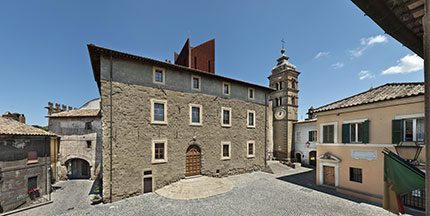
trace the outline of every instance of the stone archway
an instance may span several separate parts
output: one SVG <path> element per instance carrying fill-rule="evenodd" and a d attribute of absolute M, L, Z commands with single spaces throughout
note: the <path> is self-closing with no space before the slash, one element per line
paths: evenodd
<path fill-rule="evenodd" d="M 85 160 L 78 158 L 75 158 L 71 159 L 66 162 L 67 170 L 67 175 L 68 179 L 89 179 L 91 176 L 90 168 L 91 170 L 91 168 L 89 163 Z"/>
<path fill-rule="evenodd" d="M 200 175 L 201 173 L 201 152 L 200 148 L 196 145 L 192 145 L 190 146 L 189 146 L 186 152 L 186 169 L 185 176 L 189 176 Z"/>

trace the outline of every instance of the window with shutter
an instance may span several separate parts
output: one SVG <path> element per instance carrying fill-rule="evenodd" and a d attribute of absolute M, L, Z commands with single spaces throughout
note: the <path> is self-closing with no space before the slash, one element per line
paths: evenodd
<path fill-rule="evenodd" d="M 350 141 L 350 124 L 342 124 L 342 143 L 349 143 Z"/>
<path fill-rule="evenodd" d="M 369 143 L 369 120 L 367 120 L 363 122 L 362 125 L 362 143 Z"/>
<path fill-rule="evenodd" d="M 402 141 L 403 133 L 402 135 L 403 130 L 402 125 L 402 120 L 392 120 L 392 144 L 397 144 L 401 142 Z"/>

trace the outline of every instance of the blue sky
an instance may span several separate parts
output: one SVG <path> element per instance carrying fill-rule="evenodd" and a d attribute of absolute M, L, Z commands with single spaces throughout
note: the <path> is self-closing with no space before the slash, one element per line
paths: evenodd
<path fill-rule="evenodd" d="M 173 59 L 173 51 L 180 51 L 187 37 L 191 36 L 191 45 L 197 45 L 212 38 L 216 39 L 216 74 L 268 86 L 267 78 L 280 55 L 281 41 L 284 37 L 286 53 L 301 73 L 299 80 L 299 116 L 306 117 L 305 113 L 310 106 L 318 107 L 389 82 L 400 82 L 423 81 L 422 60 L 414 56 L 412 52 L 388 35 L 368 18 L 350 1 L 341 0 L 325 1 L 207 1 L 125 1 L 1 1 L 0 9 L 0 113 L 8 111 L 24 113 L 28 124 L 47 125 L 45 105 L 50 101 L 78 107 L 99 95 L 92 73 L 86 44 L 93 43 L 100 46 L 160 60 Z"/>

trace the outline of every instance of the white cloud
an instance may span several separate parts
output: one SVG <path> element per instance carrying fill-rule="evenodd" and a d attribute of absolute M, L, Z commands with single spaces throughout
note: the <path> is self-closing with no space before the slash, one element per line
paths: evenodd
<path fill-rule="evenodd" d="M 340 62 L 336 62 L 338 63 L 332 64 L 333 69 L 334 68 L 335 69 L 339 69 L 343 67 L 344 67 L 344 63 Z"/>
<path fill-rule="evenodd" d="M 397 65 L 389 68 L 381 72 L 382 75 L 393 74 L 405 74 L 417 71 L 422 70 L 424 66 L 424 60 L 420 57 L 415 54 L 413 55 L 408 54 L 399 60 Z"/>
<path fill-rule="evenodd" d="M 329 54 L 329 52 L 321 52 L 317 53 L 317 55 L 313 58 L 318 59 L 321 57 L 328 56 Z"/>
<path fill-rule="evenodd" d="M 352 50 L 349 51 L 353 58 L 354 57 L 359 57 L 363 55 L 364 51 L 378 43 L 384 43 L 388 42 L 388 38 L 386 36 L 382 35 L 377 35 L 377 36 L 365 38 L 362 38 L 360 41 L 361 46 L 357 47 L 356 49 Z"/>
<path fill-rule="evenodd" d="M 359 75 L 359 79 L 362 80 L 367 78 L 370 79 L 375 77 L 372 73 L 366 70 L 361 70 L 363 71 L 360 71 L 358 75 Z"/>

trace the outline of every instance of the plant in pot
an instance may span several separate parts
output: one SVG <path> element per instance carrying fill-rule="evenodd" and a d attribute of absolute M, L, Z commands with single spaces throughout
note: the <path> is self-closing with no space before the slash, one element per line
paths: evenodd
<path fill-rule="evenodd" d="M 99 195 L 95 195 L 91 200 L 91 204 L 94 205 L 102 202 L 103 201 L 101 197 Z"/>

